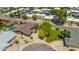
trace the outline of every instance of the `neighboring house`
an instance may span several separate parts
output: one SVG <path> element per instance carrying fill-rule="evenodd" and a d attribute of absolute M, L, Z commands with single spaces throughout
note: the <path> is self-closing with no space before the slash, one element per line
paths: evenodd
<path fill-rule="evenodd" d="M 73 16 L 79 16 L 79 12 L 71 12 L 70 15 Z"/>
<path fill-rule="evenodd" d="M 46 19 L 50 19 L 50 20 L 54 18 L 54 15 L 47 15 L 43 17 Z"/>
<path fill-rule="evenodd" d="M 12 39 L 16 37 L 16 33 L 10 31 L 6 31 L 1 34 L 0 35 L 0 51 L 4 50 L 10 46 L 12 44 L 8 43 L 12 41 L 10 40 L 14 40 Z"/>
<path fill-rule="evenodd" d="M 14 26 L 14 21 L 9 21 L 9 19 L 0 18 L 0 25 L 3 31 L 4 30 L 11 30 L 16 28 L 15 24 Z"/>
<path fill-rule="evenodd" d="M 79 22 L 79 19 L 74 18 L 74 17 L 69 16 L 66 18 L 68 22 Z"/>
<path fill-rule="evenodd" d="M 79 19 L 77 18 L 71 17 L 73 16 L 69 16 L 66 18 L 68 25 L 72 26 L 72 24 L 74 24 L 78 25 L 79 23 Z"/>
<path fill-rule="evenodd" d="M 67 12 L 70 16 L 79 16 L 79 8 L 77 7 L 72 7 L 68 9 Z"/>

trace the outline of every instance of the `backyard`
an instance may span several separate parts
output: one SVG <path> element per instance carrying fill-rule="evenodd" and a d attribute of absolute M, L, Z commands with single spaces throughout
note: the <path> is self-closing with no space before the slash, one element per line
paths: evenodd
<path fill-rule="evenodd" d="M 38 34 L 39 38 L 44 39 L 45 39 L 46 42 L 50 42 L 61 39 L 58 37 L 58 34 L 61 32 L 59 30 L 53 29 L 52 28 L 51 24 L 49 22 L 45 21 L 42 25 L 41 24 L 38 30 Z"/>
<path fill-rule="evenodd" d="M 56 41 L 54 40 L 59 40 L 60 38 L 59 39 L 58 34 L 61 32 L 57 30 L 51 30 L 50 35 L 48 36 L 46 41 L 49 42 Z"/>

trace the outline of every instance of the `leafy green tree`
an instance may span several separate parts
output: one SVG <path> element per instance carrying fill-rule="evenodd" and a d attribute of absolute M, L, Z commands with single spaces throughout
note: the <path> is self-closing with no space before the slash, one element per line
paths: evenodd
<path fill-rule="evenodd" d="M 34 10 L 34 7 L 30 7 L 31 10 Z"/>
<path fill-rule="evenodd" d="M 16 7 L 17 13 L 21 19 L 21 14 L 18 7 L 17 9 Z"/>
<path fill-rule="evenodd" d="M 43 39 L 45 36 L 44 31 L 40 29 L 38 32 L 38 34 L 39 38 Z"/>
<path fill-rule="evenodd" d="M 28 16 L 24 15 L 23 14 L 22 19 L 27 20 L 28 18 Z"/>
<path fill-rule="evenodd" d="M 15 9 L 14 7 L 9 7 L 8 10 L 9 12 Z"/>
<path fill-rule="evenodd" d="M 15 16 L 14 15 L 13 13 L 9 13 L 9 17 L 11 18 Z"/>
<path fill-rule="evenodd" d="M 70 38 L 70 31 L 64 30 L 63 31 L 62 30 L 58 36 L 63 39 L 66 38 Z"/>
<path fill-rule="evenodd" d="M 43 24 L 39 27 L 44 31 L 45 35 L 47 35 L 48 36 L 51 30 L 51 24 L 48 22 L 43 22 Z"/>
<path fill-rule="evenodd" d="M 37 20 L 38 17 L 35 15 L 33 15 L 32 18 L 33 20 Z"/>
<path fill-rule="evenodd" d="M 55 14 L 58 18 L 58 21 L 61 23 L 63 23 L 67 20 L 65 20 L 67 12 L 66 12 L 65 8 L 60 8 L 62 9 L 52 9 L 50 10 L 51 14 Z"/>

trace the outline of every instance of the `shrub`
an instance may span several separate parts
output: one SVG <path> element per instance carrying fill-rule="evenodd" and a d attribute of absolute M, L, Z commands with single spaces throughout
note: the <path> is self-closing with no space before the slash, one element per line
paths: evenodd
<path fill-rule="evenodd" d="M 38 32 L 38 34 L 39 38 L 44 39 L 45 36 L 44 31 L 40 29 Z"/>
<path fill-rule="evenodd" d="M 79 23 L 77 23 L 77 26 L 79 26 Z"/>
<path fill-rule="evenodd" d="M 20 42 L 16 40 L 15 43 L 16 44 L 18 44 Z"/>
<path fill-rule="evenodd" d="M 10 18 L 14 17 L 13 13 L 10 13 L 9 16 Z"/>
<path fill-rule="evenodd" d="M 23 41 L 26 43 L 28 43 L 28 41 L 26 40 Z"/>
<path fill-rule="evenodd" d="M 64 37 L 70 38 L 70 31 L 64 30 L 62 31 L 60 31 L 59 35 L 58 33 L 59 38 L 66 38 Z"/>
<path fill-rule="evenodd" d="M 27 20 L 28 17 L 25 15 L 24 16 L 23 14 L 22 19 Z"/>
<path fill-rule="evenodd" d="M 37 20 L 37 16 L 35 15 L 33 15 L 32 18 L 33 20 Z"/>
<path fill-rule="evenodd" d="M 74 49 L 70 49 L 67 51 L 77 51 Z"/>
<path fill-rule="evenodd" d="M 56 28 L 56 30 L 60 30 L 60 28 Z"/>

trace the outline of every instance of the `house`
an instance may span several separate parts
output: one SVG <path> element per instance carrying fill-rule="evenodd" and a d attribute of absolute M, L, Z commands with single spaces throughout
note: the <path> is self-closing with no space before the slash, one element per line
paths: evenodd
<path fill-rule="evenodd" d="M 79 12 L 71 12 L 70 15 L 73 16 L 79 16 Z"/>
<path fill-rule="evenodd" d="M 0 35 L 0 51 L 4 50 L 10 46 L 9 42 L 12 40 L 14 40 L 12 39 L 16 37 L 16 33 L 15 33 L 11 31 L 5 31 L 1 34 Z"/>
<path fill-rule="evenodd" d="M 36 23 L 29 22 L 25 22 L 27 23 L 21 25 L 17 28 L 14 30 L 13 31 L 17 33 L 18 32 L 19 32 L 25 35 L 30 36 L 32 34 L 33 30 L 37 25 Z"/>
<path fill-rule="evenodd" d="M 79 16 L 79 8 L 77 7 L 72 7 L 68 9 L 67 12 L 70 16 Z"/>
<path fill-rule="evenodd" d="M 17 27 L 14 25 L 14 23 L 16 21 L 10 21 L 10 19 L 8 19 L 0 18 L 0 26 L 2 29 L 3 30 L 11 30 L 15 28 Z"/>
<path fill-rule="evenodd" d="M 79 19 L 74 18 L 74 17 L 69 16 L 66 18 L 68 22 L 77 22 L 78 24 L 79 20 Z"/>
<path fill-rule="evenodd" d="M 54 15 L 47 15 L 43 17 L 46 19 L 50 19 L 50 20 L 54 18 Z"/>

